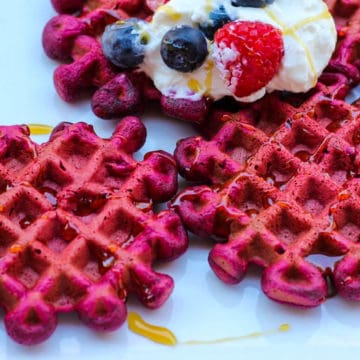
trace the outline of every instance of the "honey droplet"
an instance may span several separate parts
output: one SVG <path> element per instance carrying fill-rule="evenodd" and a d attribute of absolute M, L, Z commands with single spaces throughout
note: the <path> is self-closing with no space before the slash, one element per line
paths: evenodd
<path fill-rule="evenodd" d="M 18 244 L 15 244 L 10 247 L 10 252 L 13 253 L 19 253 L 23 251 L 23 246 L 22 246 Z"/>
<path fill-rule="evenodd" d="M 289 209 L 291 208 L 290 204 L 284 201 L 280 201 L 276 204 L 278 204 L 280 208 L 285 209 Z"/>
<path fill-rule="evenodd" d="M 316 110 L 312 109 L 308 111 L 307 115 L 312 118 L 315 118 L 315 111 Z"/>
<path fill-rule="evenodd" d="M 174 334 L 167 328 L 150 324 L 143 320 L 141 316 L 134 312 L 129 312 L 128 317 L 128 328 L 135 333 L 163 345 L 173 346 L 177 344 L 178 342 Z"/>
<path fill-rule="evenodd" d="M 60 227 L 60 235 L 65 241 L 70 242 L 78 236 L 78 232 L 76 228 L 71 224 L 70 223 L 66 223 L 61 229 Z"/>
<path fill-rule="evenodd" d="M 326 129 L 330 132 L 335 132 L 339 130 L 343 125 L 343 121 L 333 121 L 329 123 L 326 127 Z"/>
<path fill-rule="evenodd" d="M 290 330 L 291 328 L 289 324 L 285 323 L 283 324 L 281 324 L 278 329 L 281 332 L 286 332 Z"/>
<path fill-rule="evenodd" d="M 338 36 L 340 37 L 344 37 L 347 33 L 349 29 L 349 27 L 347 26 L 346 26 L 342 27 L 342 28 L 338 30 Z"/>
<path fill-rule="evenodd" d="M 75 209 L 74 210 L 75 215 L 79 216 L 81 217 L 90 215 L 97 212 L 100 209 L 106 204 L 108 198 L 107 194 L 103 194 L 87 195 L 83 194 L 85 195 L 80 195 L 77 200 L 77 204 Z"/>
<path fill-rule="evenodd" d="M 301 160 L 305 162 L 309 161 L 310 158 L 312 154 L 309 151 L 303 150 L 297 152 L 295 154 L 293 154 Z"/>
<path fill-rule="evenodd" d="M 247 209 L 245 212 L 245 214 L 251 218 L 253 218 L 257 217 L 257 216 L 260 212 L 259 210 L 254 208 L 255 209 Z"/>
<path fill-rule="evenodd" d="M 349 199 L 351 196 L 350 192 L 345 190 L 341 192 L 340 192 L 337 197 L 338 197 L 338 200 L 341 201 Z"/>
<path fill-rule="evenodd" d="M 229 114 L 224 114 L 223 116 L 222 114 L 220 121 L 225 122 L 231 121 L 233 118 L 233 116 Z"/>
<path fill-rule="evenodd" d="M 46 135 L 50 134 L 53 129 L 53 127 L 48 125 L 40 124 L 30 124 L 28 125 L 31 135 Z"/>
<path fill-rule="evenodd" d="M 117 250 L 117 245 L 115 244 L 110 244 L 108 247 L 109 251 L 114 254 Z"/>

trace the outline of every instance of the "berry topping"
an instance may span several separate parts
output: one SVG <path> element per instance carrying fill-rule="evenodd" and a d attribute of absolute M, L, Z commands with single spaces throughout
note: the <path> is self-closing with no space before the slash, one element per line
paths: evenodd
<path fill-rule="evenodd" d="M 215 33 L 215 51 L 214 55 L 217 66 L 228 87 L 236 97 L 241 97 L 248 96 L 266 86 L 278 71 L 284 54 L 284 48 L 281 31 L 271 25 L 260 22 L 242 21 L 238 20 L 225 25 Z"/>
<path fill-rule="evenodd" d="M 118 21 L 114 24 L 107 26 L 102 36 L 102 46 L 104 54 L 108 60 L 118 67 L 125 68 L 131 68 L 135 67 L 143 62 L 145 53 L 145 45 L 147 44 L 148 40 L 146 33 L 143 33 L 141 29 L 142 20 L 131 18 L 130 19 Z"/>
<path fill-rule="evenodd" d="M 213 40 L 216 31 L 227 23 L 231 21 L 231 20 L 225 9 L 223 5 L 216 9 L 214 9 L 209 13 L 209 20 L 199 25 L 200 30 L 202 31 L 209 40 Z"/>
<path fill-rule="evenodd" d="M 162 40 L 160 50 L 161 56 L 164 62 L 168 67 L 181 72 L 191 72 L 200 67 L 205 60 L 208 54 L 207 43 L 203 34 L 200 30 L 184 25 L 182 26 L 178 26 L 171 29 L 165 34 Z"/>
<path fill-rule="evenodd" d="M 269 4 L 271 4 L 275 1 L 273 0 L 232 0 L 232 2 L 231 2 L 233 6 L 238 7 L 242 6 L 245 7 L 256 7 L 254 8 L 264 7 Z"/>

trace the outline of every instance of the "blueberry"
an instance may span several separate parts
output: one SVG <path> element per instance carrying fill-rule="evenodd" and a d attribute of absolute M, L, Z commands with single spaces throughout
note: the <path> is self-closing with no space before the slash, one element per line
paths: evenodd
<path fill-rule="evenodd" d="M 207 43 L 203 33 L 199 30 L 184 24 L 183 26 L 178 26 L 171 29 L 165 34 L 161 42 L 161 46 L 160 50 L 161 56 L 166 65 L 171 68 L 180 72 L 191 72 L 200 67 L 205 60 L 208 54 Z"/>
<path fill-rule="evenodd" d="M 209 14 L 209 20 L 206 22 L 199 25 L 200 30 L 202 31 L 209 40 L 213 40 L 216 31 L 227 23 L 231 21 L 231 20 L 225 9 L 223 5 L 222 4 L 219 8 L 215 9 L 212 10 Z"/>
<path fill-rule="evenodd" d="M 256 7 L 254 8 L 264 7 L 269 4 L 271 4 L 275 1 L 273 0 L 232 0 L 231 2 L 233 6 L 237 7 L 241 6 L 246 7 Z"/>
<path fill-rule="evenodd" d="M 145 33 L 143 34 L 141 30 L 142 20 L 131 18 L 126 20 L 120 21 L 106 27 L 102 37 L 102 46 L 105 57 L 116 66 L 123 68 L 131 68 L 135 67 L 143 62 L 145 53 L 145 46 L 147 43 L 147 39 Z"/>

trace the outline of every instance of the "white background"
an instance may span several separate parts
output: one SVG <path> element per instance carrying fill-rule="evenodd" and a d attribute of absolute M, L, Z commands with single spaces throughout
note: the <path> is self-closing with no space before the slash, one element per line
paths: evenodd
<path fill-rule="evenodd" d="M 291 331 L 218 345 L 198 346 L 181 345 L 171 348 L 155 344 L 130 332 L 125 324 L 120 330 L 110 334 L 96 334 L 82 325 L 75 315 L 60 315 L 58 328 L 53 336 L 43 344 L 29 348 L 17 345 L 6 335 L 1 316 L 0 327 L 0 359 L 75 359 L 79 358 L 96 359 L 181 359 L 187 358 L 219 359 L 300 359 L 321 358 L 336 359 L 340 357 L 350 359 L 358 358 L 360 347 L 360 304 L 347 302 L 339 298 L 331 299 L 319 308 L 307 310 L 277 304 L 269 300 L 260 290 L 259 273 L 253 270 L 241 284 L 234 286 L 225 286 L 215 277 L 208 267 L 207 258 L 210 246 L 194 241 L 186 255 L 174 262 L 157 268 L 173 276 L 176 283 L 175 291 L 168 302 L 160 310 L 152 311 L 143 308 L 132 298 L 129 302 L 129 309 L 137 311 L 149 322 L 166 326 L 174 332 L 180 341 L 193 340 L 204 340 L 245 335 L 256 331 L 265 332 L 276 328 L 283 323 L 290 323 Z M 71 105 L 62 102 L 55 93 L 52 83 L 52 72 L 57 64 L 46 58 L 41 47 L 41 31 L 47 20 L 55 14 L 48 0 L 14 0 L 2 1 L 0 15 L 0 43 L 1 47 L 0 66 L 0 124 L 39 123 L 54 125 L 61 121 L 84 121 L 94 124 L 96 131 L 103 136 L 109 136 L 116 123 L 94 118 L 87 101 Z M 174 120 L 166 119 L 156 114 L 147 114 L 144 118 L 149 137 L 145 146 L 136 157 L 142 157 L 145 152 L 161 148 L 172 152 L 177 139 L 194 133 L 191 127 Z M 330 261 L 318 256 L 316 262 Z M 45 138 L 33 137 L 39 142 Z"/>

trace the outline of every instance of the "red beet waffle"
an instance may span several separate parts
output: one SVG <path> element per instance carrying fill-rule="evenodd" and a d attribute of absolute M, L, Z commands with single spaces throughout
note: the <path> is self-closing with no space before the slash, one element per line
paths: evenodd
<path fill-rule="evenodd" d="M 337 1 L 329 4 L 336 17 L 340 36 L 336 53 L 315 89 L 304 95 L 273 94 L 233 114 L 219 110 L 213 112 L 208 125 L 204 127 L 210 140 L 200 136 L 182 140 L 178 143 L 175 155 L 182 175 L 189 180 L 209 184 L 190 187 L 179 194 L 172 205 L 179 213 L 188 229 L 201 236 L 212 236 L 217 242 L 209 256 L 210 265 L 218 277 L 225 282 L 232 284 L 240 282 L 245 275 L 249 264 L 253 263 L 264 268 L 262 279 L 263 292 L 276 301 L 305 306 L 316 306 L 323 302 L 330 293 L 337 291 L 347 299 L 360 300 L 360 219 L 359 215 L 360 178 L 360 106 L 350 105 L 343 101 L 348 90 L 360 82 L 360 64 L 359 1 Z M 332 269 L 323 269 L 311 263 L 307 257 L 313 254 L 321 254 L 327 256 L 343 256 Z"/>
<path fill-rule="evenodd" d="M 337 49 L 329 65 L 329 69 L 332 71 L 339 72 L 345 74 L 352 84 L 360 81 L 360 58 L 359 54 L 360 42 L 360 0 L 326 0 L 330 10 L 334 16 L 338 35 L 338 42 Z"/>
<path fill-rule="evenodd" d="M 55 87 L 60 97 L 67 102 L 73 102 L 86 95 L 92 95 L 92 109 L 97 116 L 104 119 L 119 118 L 127 115 L 141 112 L 148 101 L 157 101 L 165 114 L 195 123 L 199 123 L 203 121 L 209 109 L 210 102 L 205 99 L 194 101 L 183 100 L 179 102 L 162 95 L 153 85 L 152 80 L 142 73 L 123 71 L 113 66 L 104 56 L 99 39 L 104 30 L 105 26 L 118 20 L 130 17 L 149 18 L 157 7 L 166 2 L 165 0 L 52 0 L 52 4 L 59 14 L 51 19 L 45 26 L 42 39 L 44 50 L 50 58 L 64 62 L 54 71 L 54 81 Z"/>
<path fill-rule="evenodd" d="M 210 265 L 219 278 L 228 283 L 237 283 L 244 277 L 249 263 L 254 263 L 265 268 L 262 279 L 262 289 L 273 300 L 307 306 L 315 306 L 324 301 L 329 291 L 324 271 L 311 264 L 306 258 L 313 254 L 321 254 L 329 256 L 344 255 L 343 259 L 336 264 L 333 275 L 336 289 L 346 298 L 360 300 L 359 254 L 360 220 L 358 213 L 360 189 L 359 170 L 359 147 L 360 109 L 351 106 L 340 100 L 325 98 L 323 94 L 321 99 L 314 97 L 315 103 L 312 107 L 309 101 L 302 107 L 296 109 L 275 97 L 268 97 L 258 104 L 260 112 L 247 110 L 239 113 L 225 123 L 212 139 L 208 141 L 200 137 L 192 137 L 179 142 L 176 151 L 176 156 L 182 175 L 191 180 L 209 182 L 214 185 L 193 186 L 179 194 L 173 204 L 190 230 L 201 236 L 213 235 L 220 243 L 215 245 L 209 256 Z"/>
<path fill-rule="evenodd" d="M 113 330 L 120 326 L 126 318 L 125 302 L 129 293 L 134 293 L 145 306 L 156 309 L 169 297 L 173 287 L 173 280 L 168 276 L 154 271 L 151 266 L 155 260 L 171 260 L 183 253 L 187 246 L 187 238 L 177 214 L 167 209 L 156 214 L 152 211 L 153 202 L 163 201 L 173 196 L 177 188 L 177 172 L 173 158 L 163 151 L 148 153 L 142 162 L 135 161 L 131 154 L 143 145 L 146 131 L 139 119 L 129 116 L 120 122 L 110 139 L 101 139 L 94 132 L 91 126 L 83 123 L 59 125 L 54 131 L 49 141 L 39 146 L 31 141 L 26 126 L 0 126 L 0 232 L 2 240 L 0 250 L 0 303 L 6 310 L 5 323 L 7 331 L 16 342 L 29 345 L 41 342 L 50 336 L 57 326 L 57 313 L 75 311 L 86 325 L 97 330 Z"/>
<path fill-rule="evenodd" d="M 119 118 L 125 115 L 141 112 L 148 101 L 156 101 L 160 103 L 160 108 L 167 115 L 195 123 L 203 123 L 212 105 L 210 100 L 203 98 L 198 101 L 183 100 L 179 101 L 161 95 L 152 82 L 145 74 L 121 71 L 110 64 L 103 55 L 99 39 L 106 25 L 130 16 L 148 19 L 160 4 L 164 4 L 165 0 L 52 0 L 52 4 L 59 14 L 50 20 L 44 28 L 43 37 L 43 47 L 48 56 L 59 61 L 66 62 L 56 69 L 54 75 L 55 87 L 60 97 L 66 101 L 72 102 L 83 96 L 90 93 L 92 97 L 92 109 L 97 116 L 104 119 Z M 359 9 L 359 0 L 325 0 L 336 19 L 339 37 L 338 51 L 329 66 L 332 70 L 338 71 L 357 81 L 359 77 L 358 50 L 360 40 Z"/>

